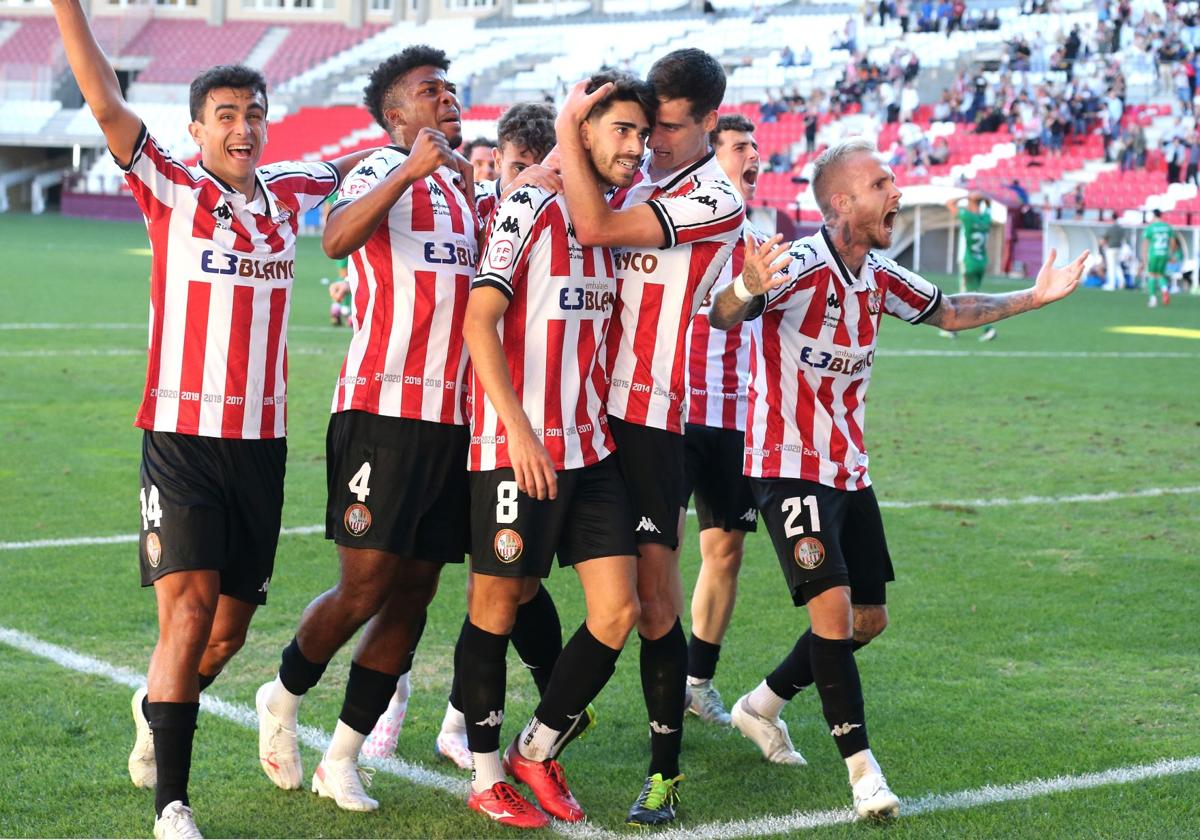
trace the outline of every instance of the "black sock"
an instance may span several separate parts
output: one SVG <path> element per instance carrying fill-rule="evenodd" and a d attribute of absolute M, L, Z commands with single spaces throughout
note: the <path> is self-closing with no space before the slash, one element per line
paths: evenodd
<path fill-rule="evenodd" d="M 462 672 L 461 691 L 469 748 L 474 753 L 498 752 L 506 686 L 506 655 L 509 637 L 488 632 L 468 622 L 463 629 L 461 646 L 455 668 Z"/>
<path fill-rule="evenodd" d="M 701 639 L 693 633 L 690 639 L 688 647 L 688 676 L 696 679 L 710 680 L 714 677 L 716 668 L 720 655 L 721 645 L 708 642 Z"/>
<path fill-rule="evenodd" d="M 292 695 L 303 695 L 320 681 L 328 663 L 314 663 L 307 659 L 300 650 L 297 639 L 294 637 L 282 653 L 279 671 L 279 678 L 283 685 Z"/>
<path fill-rule="evenodd" d="M 152 702 L 147 704 L 148 712 L 147 717 L 152 730 L 157 770 L 157 781 L 155 795 L 156 816 L 161 816 L 163 808 L 177 799 L 185 805 L 189 804 L 187 790 L 199 703 Z"/>
<path fill-rule="evenodd" d="M 202 673 L 198 674 L 199 691 L 202 692 L 212 685 L 220 674 L 219 670 L 216 674 L 210 675 L 206 675 Z"/>
<path fill-rule="evenodd" d="M 467 628 L 470 623 L 469 616 L 465 616 L 454 650 L 452 683 L 449 698 L 450 705 L 459 712 L 463 712 L 460 670 L 458 666 L 459 658 Z"/>
<path fill-rule="evenodd" d="M 816 686 L 822 702 L 824 715 L 842 757 L 846 758 L 868 747 L 863 696 L 852 640 L 831 640 L 813 634 L 810 641 L 811 663 Z"/>
<path fill-rule="evenodd" d="M 511 637 L 512 644 L 523 664 L 528 668 L 541 696 L 545 695 L 556 662 L 563 649 L 561 625 L 554 602 L 545 587 L 540 585 L 537 593 L 530 601 L 518 607 Z"/>
<path fill-rule="evenodd" d="M 620 650 L 610 648 L 595 638 L 584 622 L 577 630 L 559 656 L 548 688 L 535 712 L 537 719 L 558 732 L 567 732 L 574 720 L 598 694 L 613 674 Z"/>
<path fill-rule="evenodd" d="M 661 638 L 653 640 L 641 637 L 640 663 L 643 691 L 650 723 L 651 758 L 648 775 L 659 773 L 666 779 L 678 776 L 685 702 L 684 697 L 687 672 L 687 641 L 678 618 L 672 628 Z"/>
<path fill-rule="evenodd" d="M 772 673 L 766 677 L 767 686 L 782 699 L 790 700 L 800 691 L 814 682 L 811 662 L 810 642 L 813 635 L 810 628 L 799 639 L 793 648 Z M 865 642 L 852 641 L 852 650 L 856 651 L 865 646 Z"/>
<path fill-rule="evenodd" d="M 386 709 L 395 691 L 399 675 L 380 672 L 360 665 L 352 660 L 345 692 L 343 704 L 339 719 L 360 734 L 369 735 L 380 717 Z"/>
<path fill-rule="evenodd" d="M 422 616 L 421 623 L 413 639 L 412 647 L 401 666 L 400 675 L 410 672 L 414 664 L 415 654 L 427 625 L 427 614 Z"/>

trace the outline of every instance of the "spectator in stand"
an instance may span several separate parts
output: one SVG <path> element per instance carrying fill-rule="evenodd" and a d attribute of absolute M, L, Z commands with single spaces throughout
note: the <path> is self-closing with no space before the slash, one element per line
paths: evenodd
<path fill-rule="evenodd" d="M 931 165 L 943 165 L 948 161 L 950 154 L 950 150 L 948 142 L 944 136 L 940 136 L 933 141 L 928 154 L 928 160 Z"/>
<path fill-rule="evenodd" d="M 813 57 L 812 51 L 806 43 L 802 48 L 799 58 L 797 60 L 797 64 L 803 67 L 812 65 Z"/>
<path fill-rule="evenodd" d="M 966 10 L 966 3 L 962 0 L 952 0 L 947 30 L 948 35 L 956 29 L 962 30 L 964 17 Z"/>
<path fill-rule="evenodd" d="M 812 154 L 816 149 L 816 138 L 819 125 L 820 114 L 818 105 L 815 101 L 811 101 L 808 105 L 805 111 L 803 120 L 804 124 L 805 144 L 805 150 L 806 154 Z"/>
<path fill-rule="evenodd" d="M 1086 208 L 1086 202 L 1084 184 L 1078 184 L 1071 196 L 1071 202 L 1074 208 L 1076 218 L 1081 220 L 1084 216 Z"/>
<path fill-rule="evenodd" d="M 901 28 L 903 34 L 907 35 L 910 23 L 910 9 L 911 5 L 910 0 L 896 0 L 895 9 L 896 15 L 899 20 Z"/>
<path fill-rule="evenodd" d="M 790 67 L 795 66 L 796 62 L 795 56 L 790 46 L 789 45 L 785 45 L 781 52 L 779 57 L 778 66 L 783 67 Z"/>
<path fill-rule="evenodd" d="M 1200 135 L 1193 133 L 1190 137 L 1187 145 L 1186 156 L 1186 173 L 1184 179 L 1185 183 L 1193 184 L 1197 184 L 1197 173 L 1200 168 Z"/>
<path fill-rule="evenodd" d="M 877 6 L 877 11 L 879 19 L 879 24 L 881 27 L 886 25 L 888 17 L 892 10 L 890 0 L 880 0 Z"/>

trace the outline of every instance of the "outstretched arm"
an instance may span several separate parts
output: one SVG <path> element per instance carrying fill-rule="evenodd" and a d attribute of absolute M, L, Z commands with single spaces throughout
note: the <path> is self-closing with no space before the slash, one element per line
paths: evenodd
<path fill-rule="evenodd" d="M 967 293 L 942 297 L 937 309 L 930 314 L 925 323 L 947 330 L 956 331 L 985 325 L 1047 305 L 1068 295 L 1075 289 L 1083 274 L 1085 264 L 1090 252 L 1086 250 L 1070 263 L 1062 267 L 1053 267 L 1057 252 L 1053 248 L 1040 271 L 1032 288 L 1004 294 Z"/>
<path fill-rule="evenodd" d="M 75 78 L 85 99 L 105 136 L 108 147 L 121 166 L 130 165 L 143 123 L 123 99 L 116 74 L 96 41 L 79 0 L 52 0 L 54 12 L 63 40 L 66 55 Z"/>
<path fill-rule="evenodd" d="M 781 243 L 783 237 L 779 233 L 759 246 L 750 234 L 746 233 L 744 238 L 745 258 L 740 277 L 720 292 L 714 300 L 709 315 L 710 324 L 717 329 L 728 330 L 734 328 L 749 316 L 755 304 L 755 299 L 786 282 L 788 278 L 786 271 L 793 258 L 786 255 L 791 243 Z"/>

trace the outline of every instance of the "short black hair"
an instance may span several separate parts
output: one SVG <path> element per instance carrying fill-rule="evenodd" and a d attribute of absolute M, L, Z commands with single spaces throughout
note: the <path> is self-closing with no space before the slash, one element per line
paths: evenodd
<path fill-rule="evenodd" d="M 631 74 L 622 71 L 606 70 L 594 74 L 589 78 L 586 91 L 592 93 L 605 84 L 611 83 L 614 87 L 605 98 L 596 103 L 588 114 L 587 119 L 599 118 L 606 114 L 616 102 L 634 102 L 641 107 L 649 125 L 653 127 L 656 119 L 657 103 L 653 89 L 648 82 L 642 80 Z"/>
<path fill-rule="evenodd" d="M 206 99 L 212 90 L 223 88 L 246 89 L 262 95 L 265 111 L 267 104 L 267 89 L 265 79 L 259 71 L 244 65 L 217 65 L 203 72 L 191 82 L 189 96 L 191 119 L 198 122 L 202 119 Z"/>
<path fill-rule="evenodd" d="M 710 144 L 714 146 L 718 144 L 719 136 L 722 132 L 729 131 L 754 133 L 756 125 L 743 115 L 734 113 L 720 116 L 716 126 L 709 136 Z"/>
<path fill-rule="evenodd" d="M 477 147 L 484 147 L 490 149 L 497 148 L 498 144 L 496 141 L 486 137 L 481 136 L 463 145 L 462 151 L 463 157 L 469 157 L 473 150 Z"/>
<path fill-rule="evenodd" d="M 514 104 L 503 114 L 497 125 L 497 133 L 498 143 L 501 148 L 508 143 L 528 150 L 540 162 L 550 151 L 556 143 L 555 125 L 556 111 L 554 107 L 545 103 L 528 102 Z"/>
<path fill-rule="evenodd" d="M 657 60 L 650 69 L 647 79 L 659 100 L 686 99 L 691 103 L 690 114 L 697 122 L 720 106 L 724 96 L 726 85 L 725 71 L 715 57 L 695 47 L 676 50 Z"/>
<path fill-rule="evenodd" d="M 1163 214 L 1161 209 L 1156 208 L 1151 212 L 1155 218 L 1162 218 Z"/>
<path fill-rule="evenodd" d="M 395 82 L 414 68 L 425 66 L 434 66 L 446 71 L 451 64 L 444 51 L 425 45 L 413 45 L 385 60 L 372 71 L 367 85 L 364 89 L 364 104 L 375 120 L 389 135 L 391 130 L 384 116 L 384 110 L 397 104 L 391 101 L 385 102 Z"/>

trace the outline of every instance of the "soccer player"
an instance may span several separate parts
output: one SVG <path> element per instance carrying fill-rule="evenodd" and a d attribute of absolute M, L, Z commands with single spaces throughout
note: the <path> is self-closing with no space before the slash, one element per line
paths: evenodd
<path fill-rule="evenodd" d="M 1046 305 L 1072 292 L 1083 274 L 1087 251 L 1063 268 L 1055 268 L 1053 250 L 1031 289 L 1000 295 L 972 293 L 944 296 L 935 285 L 874 252 L 889 247 L 901 197 L 890 169 L 881 162 L 871 141 L 857 138 L 832 146 L 817 159 L 812 184 L 825 225 L 814 235 L 780 246 L 777 237 L 747 252 L 741 278 L 716 297 L 710 317 L 717 328 L 730 328 L 760 315 L 763 323 L 754 335 L 745 467 L 795 605 L 807 607 L 811 625 L 775 670 L 733 706 L 732 723 L 773 762 L 802 764 L 779 715 L 785 703 L 804 687 L 815 682 L 834 741 L 847 766 L 856 813 L 863 818 L 895 817 L 900 807 L 869 747 L 861 685 L 854 652 L 883 632 L 887 623 L 886 584 L 894 578 L 878 506 L 871 486 L 864 436 L 864 409 L 882 314 L 953 330 L 977 327 Z"/>
<path fill-rule="evenodd" d="M 146 687 L 135 694 L 131 706 L 138 736 L 128 766 L 134 785 L 155 788 L 155 837 L 199 837 L 187 791 L 200 691 L 211 683 L 242 645 L 255 608 L 266 601 L 280 523 L 286 450 L 286 337 L 298 220 L 333 191 L 361 154 L 328 163 L 281 163 L 258 168 L 266 141 L 267 93 L 261 74 L 242 66 L 217 66 L 199 75 L 190 85 L 191 135 L 201 150 L 200 166 L 187 168 L 159 146 L 123 99 L 115 73 L 96 42 L 78 0 L 54 0 L 54 10 L 70 67 L 145 218 L 152 246 L 150 340 L 145 391 L 135 424 L 142 429 L 140 566 L 142 586 L 154 586 L 160 633 L 150 662 Z"/>
<path fill-rule="evenodd" d="M 962 259 L 962 273 L 960 279 L 960 292 L 978 292 L 981 288 L 984 274 L 988 265 L 987 247 L 992 223 L 989 200 L 979 191 L 970 191 L 966 198 L 966 207 L 960 207 L 958 198 L 947 201 L 947 208 L 962 226 L 965 247 Z M 996 338 L 996 329 L 989 325 L 978 338 L 982 343 Z M 954 331 L 942 331 L 943 335 L 952 338 L 958 336 Z"/>
<path fill-rule="evenodd" d="M 476 183 L 493 180 L 497 177 L 494 153 L 497 146 L 497 142 L 485 137 L 479 137 L 467 145 L 463 150 L 473 169 L 474 178 Z"/>
<path fill-rule="evenodd" d="M 1173 249 L 1175 232 L 1171 225 L 1163 221 L 1161 209 L 1154 209 L 1153 220 L 1143 231 L 1141 241 L 1141 261 L 1145 268 L 1148 306 L 1152 308 L 1158 305 L 1160 291 L 1163 305 L 1170 304 L 1170 294 L 1166 272 L 1167 262 Z"/>
<path fill-rule="evenodd" d="M 744 256 L 744 243 L 738 242 L 732 255 L 692 321 L 689 334 L 687 380 L 687 422 L 685 430 L 685 500 L 694 495 L 702 563 L 691 601 L 692 631 L 688 646 L 688 711 L 707 721 L 728 726 L 730 719 L 713 681 L 723 639 L 733 611 L 746 532 L 756 530 L 757 514 L 749 484 L 742 470 L 749 362 L 749 324 L 726 332 L 712 329 L 707 316 L 714 296 L 734 279 Z M 740 115 L 721 116 L 710 138 L 719 165 L 747 203 L 754 197 L 760 161 L 752 122 Z M 768 237 L 751 229 L 748 219 L 744 227 L 759 243 Z"/>
<path fill-rule="evenodd" d="M 506 772 L 530 787 L 544 812 L 572 823 L 585 818 L 555 757 L 569 731 L 580 725 L 587 706 L 608 681 L 638 613 L 633 516 L 616 461 L 603 405 L 608 370 L 603 345 L 616 295 L 615 259 L 607 248 L 580 246 L 563 196 L 530 186 L 516 190 L 497 208 L 469 301 L 464 332 L 471 358 L 472 402 L 470 467 L 472 536 L 469 620 L 463 630 L 455 661 L 474 769 L 468 806 L 503 824 L 527 828 L 544 827 L 549 821 L 506 781 Z M 506 651 L 519 607 L 549 574 L 554 556 L 579 574 L 588 615 L 556 661 L 551 679 L 533 718 L 500 758 L 499 745 L 505 705 Z M 642 156 L 656 104 L 649 85 L 628 75 L 607 73 L 591 77 L 589 91 L 605 86 L 606 95 L 595 102 L 580 131 L 594 180 L 609 187 L 629 187 Z"/>
<path fill-rule="evenodd" d="M 687 327 L 732 252 L 744 219 L 743 201 L 714 158 L 708 142 L 725 89 L 725 73 L 717 60 L 699 49 L 681 49 L 656 60 L 647 77 L 659 102 L 648 153 L 635 173 L 633 186 L 606 203 L 583 146 L 581 123 L 603 88 L 588 96 L 582 83 L 576 85 L 559 115 L 557 129 L 565 192 L 571 216 L 581 245 L 617 247 L 618 302 L 606 343 L 611 380 L 607 407 L 621 470 L 634 508 L 638 549 L 642 685 L 649 719 L 651 758 L 646 780 L 626 819 L 634 824 L 661 824 L 674 819 L 680 781 L 679 765 L 687 668 L 687 642 L 680 621 L 683 603 L 678 551 L 684 516 L 684 407 Z"/>
<path fill-rule="evenodd" d="M 463 561 L 468 531 L 466 461 L 468 439 L 463 408 L 465 355 L 460 331 L 478 246 L 469 165 L 451 151 L 461 138 L 459 107 L 443 51 L 416 44 L 385 60 L 372 73 L 364 94 L 365 105 L 395 144 L 370 155 L 347 179 L 323 233 L 323 247 L 330 257 L 351 256 L 354 332 L 335 390 L 327 438 L 328 497 L 325 535 L 336 543 L 340 566 L 339 583 L 307 606 L 294 639 L 283 652 L 277 680 L 264 684 L 257 693 L 261 765 L 280 789 L 298 788 L 302 773 L 295 732 L 300 698 L 318 682 L 331 658 L 363 624 L 368 624 L 353 654 L 343 707 L 329 747 L 313 777 L 312 790 L 346 810 L 373 811 L 379 803 L 365 793 L 357 761 L 361 746 L 387 706 L 401 676 L 408 671 L 443 564 Z"/>
<path fill-rule="evenodd" d="M 479 218 L 486 224 L 498 203 L 502 191 L 515 182 L 527 167 L 541 162 L 554 145 L 554 108 L 541 103 L 515 104 L 505 112 L 498 125 L 499 146 L 494 154 L 499 174 L 498 180 L 476 184 L 476 207 Z M 534 680 L 540 694 L 544 693 L 556 660 L 562 649 L 561 625 L 554 602 L 546 588 L 538 586 L 518 608 L 512 634 L 513 645 Z M 472 769 L 471 753 L 467 743 L 466 720 L 462 712 L 459 675 L 456 671 L 441 728 L 435 740 L 435 754 L 466 770 Z M 401 677 L 387 708 L 362 747 L 361 754 L 368 758 L 388 757 L 394 754 L 406 714 L 411 688 L 406 674 Z"/>

